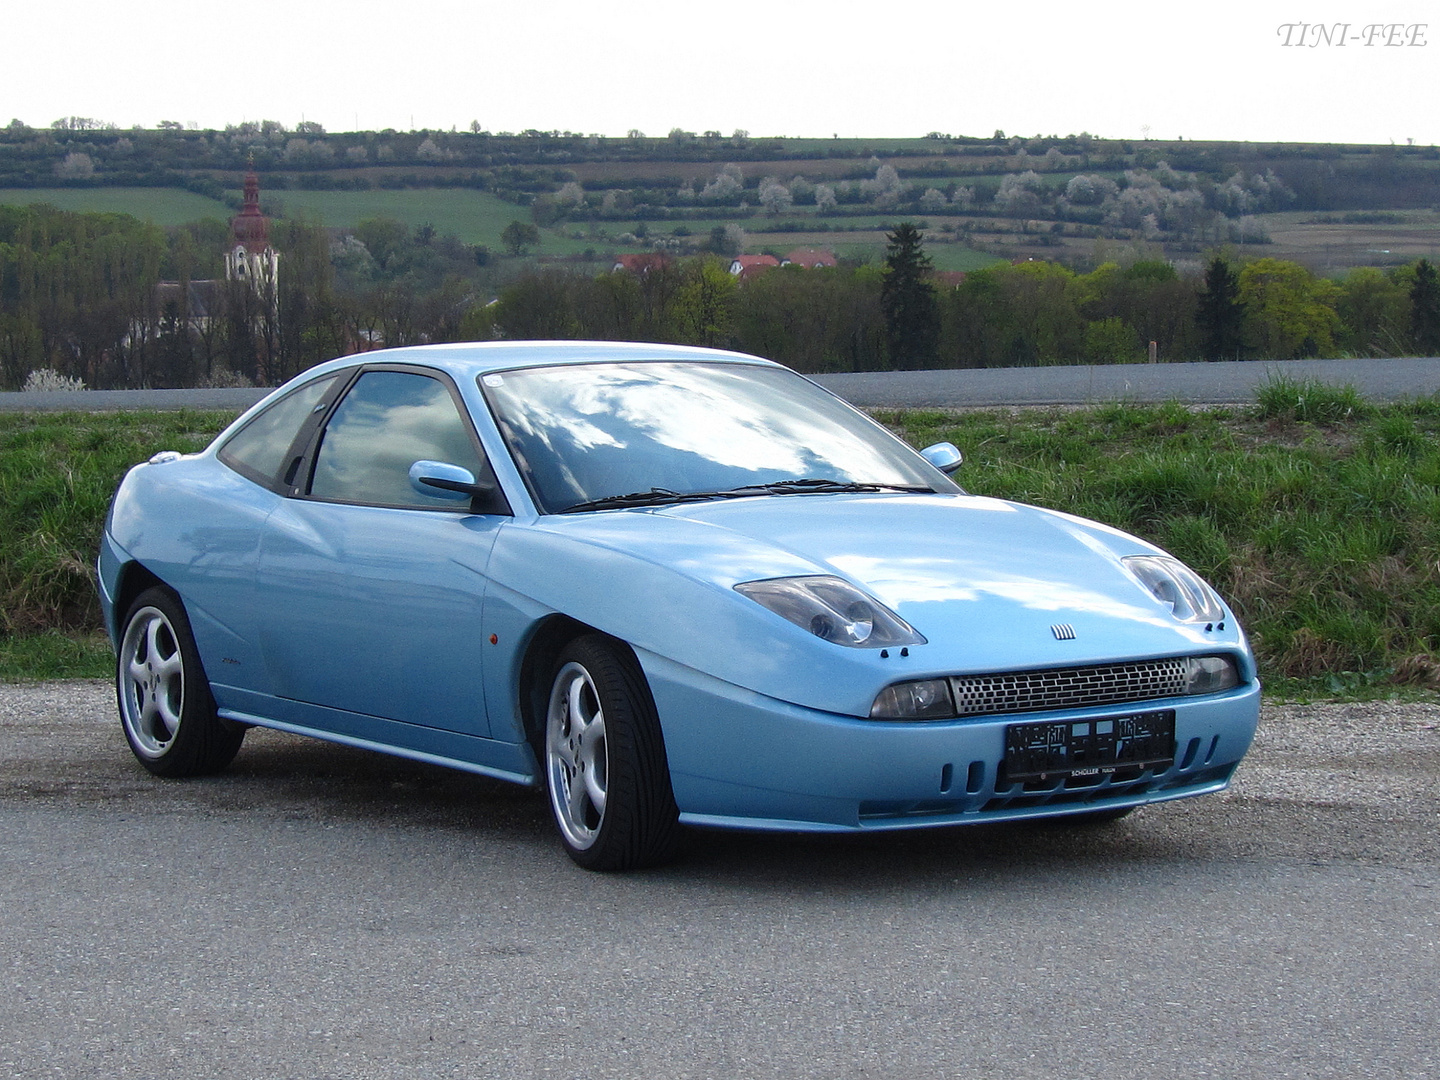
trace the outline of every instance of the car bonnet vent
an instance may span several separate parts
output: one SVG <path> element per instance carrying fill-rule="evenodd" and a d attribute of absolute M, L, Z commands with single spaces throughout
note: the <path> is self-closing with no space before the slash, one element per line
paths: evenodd
<path fill-rule="evenodd" d="M 958 714 L 962 716 L 1044 711 L 1182 696 L 1186 690 L 1186 662 L 1179 658 L 1161 660 L 1060 669 L 951 677 Z"/>

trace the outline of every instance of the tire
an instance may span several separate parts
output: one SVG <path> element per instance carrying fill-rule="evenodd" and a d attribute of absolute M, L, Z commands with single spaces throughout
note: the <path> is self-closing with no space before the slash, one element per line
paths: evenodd
<path fill-rule="evenodd" d="M 233 760 L 243 740 L 245 727 L 220 718 L 182 604 L 169 590 L 157 586 L 140 593 L 124 619 L 116 672 L 117 703 L 127 741 L 140 763 L 154 775 L 173 778 L 203 775 L 221 771 Z"/>
<path fill-rule="evenodd" d="M 681 833 L 658 716 L 645 678 L 629 649 L 605 636 L 593 634 L 575 639 L 561 651 L 552 669 L 544 729 L 545 774 L 553 818 L 568 854 L 579 866 L 596 871 L 619 871 L 655 865 L 675 855 Z"/>

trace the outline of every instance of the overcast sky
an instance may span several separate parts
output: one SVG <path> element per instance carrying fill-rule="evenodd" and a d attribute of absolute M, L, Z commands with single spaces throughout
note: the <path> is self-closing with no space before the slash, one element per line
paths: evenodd
<path fill-rule="evenodd" d="M 745 129 L 755 136 L 915 136 L 934 131 L 965 135 L 1090 133 L 1106 137 L 1434 144 L 1440 141 L 1440 6 L 1420 2 L 1223 0 L 1207 4 L 880 0 L 771 0 L 767 3 L 524 0 L 253 0 L 224 7 L 185 0 L 19 0 L 3 16 L 6 61 L 0 68 L 0 112 L 38 127 L 70 114 L 149 128 L 166 119 L 216 128 L 246 120 L 319 121 L 329 130 L 468 127 L 473 119 L 492 132 L 534 129 L 609 134 Z"/>

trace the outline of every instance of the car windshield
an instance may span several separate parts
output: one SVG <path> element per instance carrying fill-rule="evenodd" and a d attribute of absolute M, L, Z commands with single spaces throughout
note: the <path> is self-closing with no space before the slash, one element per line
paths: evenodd
<path fill-rule="evenodd" d="M 541 367 L 486 374 L 479 381 L 515 460 L 542 512 L 657 504 L 741 495 L 883 490 L 958 491 L 954 484 L 874 422 L 788 369 L 741 363 L 630 362 Z"/>

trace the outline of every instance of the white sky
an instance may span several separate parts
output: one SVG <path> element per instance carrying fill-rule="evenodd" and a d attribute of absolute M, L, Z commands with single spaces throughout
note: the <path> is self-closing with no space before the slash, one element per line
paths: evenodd
<path fill-rule="evenodd" d="M 69 114 L 150 128 L 163 118 L 215 128 L 249 119 L 317 120 L 331 130 L 467 127 L 473 119 L 492 132 L 537 128 L 608 134 L 747 129 L 754 136 L 918 136 L 936 130 L 960 135 L 1090 133 L 1117 138 L 1166 138 L 1433 144 L 1440 141 L 1440 5 L 1415 2 L 1255 0 L 1199 4 L 892 0 L 769 0 L 765 4 L 677 3 L 658 0 L 398 0 L 252 0 L 223 7 L 186 0 L 17 0 L 0 21 L 7 47 L 0 71 L 0 125 L 15 117 L 37 127 Z M 1351 39 L 1345 46 L 1285 47 L 1281 25 L 1347 23 L 1356 37 L 1370 24 L 1422 24 L 1422 45 L 1391 47 Z"/>

